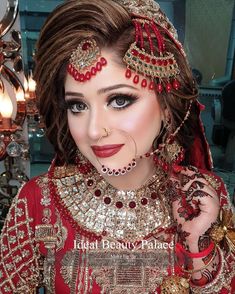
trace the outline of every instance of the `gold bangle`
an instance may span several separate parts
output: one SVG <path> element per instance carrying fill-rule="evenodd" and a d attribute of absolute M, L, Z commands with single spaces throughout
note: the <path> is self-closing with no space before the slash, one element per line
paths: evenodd
<path fill-rule="evenodd" d="M 233 269 L 230 273 L 228 270 L 224 256 L 222 249 L 218 246 L 217 249 L 218 254 L 220 262 L 219 265 L 220 265 L 217 273 L 215 277 L 212 281 L 207 284 L 203 286 L 200 286 L 194 285 L 192 281 L 191 280 L 190 287 L 192 294 L 198 294 L 205 293 L 203 294 L 220 293 L 223 287 L 224 287 L 231 290 L 230 284 L 234 276 L 235 271 Z"/>
<path fill-rule="evenodd" d="M 186 273 L 192 274 L 198 272 L 199 272 L 207 268 L 213 261 L 216 256 L 217 252 L 217 245 L 215 245 L 214 251 L 213 255 L 209 261 L 209 262 L 199 269 L 187 270 L 183 268 L 182 267 L 182 271 L 184 271 Z"/>

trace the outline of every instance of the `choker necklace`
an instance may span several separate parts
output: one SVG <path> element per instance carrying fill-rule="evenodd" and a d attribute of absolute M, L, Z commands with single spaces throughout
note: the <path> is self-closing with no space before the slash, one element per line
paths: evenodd
<path fill-rule="evenodd" d="M 80 233 L 91 239 L 100 239 L 105 236 L 121 241 L 138 241 L 157 233 L 159 229 L 167 228 L 171 223 L 170 209 L 167 202 L 160 187 L 166 178 L 166 174 L 161 169 L 157 169 L 155 174 L 143 186 L 136 190 L 131 190 L 123 191 L 115 188 L 105 181 L 105 179 L 93 168 L 88 175 L 80 174 L 76 166 L 52 167 L 49 169 L 49 186 L 52 197 L 57 207 L 61 212 L 72 224 Z"/>

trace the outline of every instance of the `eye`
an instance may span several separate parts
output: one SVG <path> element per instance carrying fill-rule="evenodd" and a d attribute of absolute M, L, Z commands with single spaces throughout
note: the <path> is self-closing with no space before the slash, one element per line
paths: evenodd
<path fill-rule="evenodd" d="M 134 103 L 137 99 L 137 97 L 131 95 L 121 94 L 117 94 L 119 95 L 112 96 L 109 101 L 108 104 L 108 106 L 110 106 L 116 109 L 123 109 Z"/>
<path fill-rule="evenodd" d="M 83 112 L 88 108 L 86 104 L 84 102 L 80 101 L 78 101 L 68 100 L 67 102 L 66 100 L 67 108 L 68 109 L 73 113 L 79 113 Z"/>

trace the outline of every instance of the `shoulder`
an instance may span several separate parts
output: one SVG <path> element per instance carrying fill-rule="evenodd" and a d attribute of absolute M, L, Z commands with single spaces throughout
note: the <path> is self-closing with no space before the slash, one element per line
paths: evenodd
<path fill-rule="evenodd" d="M 42 175 L 31 178 L 28 182 L 24 183 L 19 189 L 18 193 L 17 198 L 21 199 L 22 198 L 26 198 L 31 200 L 34 198 L 40 197 L 41 194 L 44 186 L 44 189 L 47 182 L 47 174 L 42 174 Z"/>
<path fill-rule="evenodd" d="M 46 175 L 41 175 L 31 179 L 20 187 L 17 194 L 14 198 L 11 204 L 11 206 L 9 210 L 8 217 L 10 217 L 19 211 L 24 211 L 25 215 L 29 215 L 35 218 L 39 209 L 41 206 L 40 204 L 42 200 L 44 192 L 46 189 L 42 187 L 42 183 L 45 182 Z"/>

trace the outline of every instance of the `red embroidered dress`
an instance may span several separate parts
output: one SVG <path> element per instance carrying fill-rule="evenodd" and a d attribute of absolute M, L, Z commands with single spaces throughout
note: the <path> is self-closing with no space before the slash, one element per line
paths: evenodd
<path fill-rule="evenodd" d="M 158 173 L 143 187 L 136 191 L 117 191 L 95 174 L 86 177 L 78 172 L 74 166 L 55 168 L 53 173 L 46 174 L 33 179 L 24 185 L 13 202 L 7 217 L 2 233 L 0 246 L 0 293 L 35 293 L 37 287 L 42 283 L 47 287 L 49 293 L 141 293 L 161 293 L 161 286 L 166 277 L 178 274 L 174 258 L 174 250 L 176 230 L 171 211 L 171 198 L 174 193 L 179 193 L 169 182 L 159 189 L 162 178 Z M 218 274 L 211 283 L 202 287 L 190 286 L 186 293 L 235 293 L 235 280 L 232 287 L 232 281 L 235 271 L 235 254 L 228 245 L 221 247 L 220 266 Z M 220 199 L 221 208 L 228 205 L 227 195 L 223 185 L 219 178 L 211 174 L 199 174 L 215 189 Z M 200 173 L 194 167 L 193 172 Z"/>

